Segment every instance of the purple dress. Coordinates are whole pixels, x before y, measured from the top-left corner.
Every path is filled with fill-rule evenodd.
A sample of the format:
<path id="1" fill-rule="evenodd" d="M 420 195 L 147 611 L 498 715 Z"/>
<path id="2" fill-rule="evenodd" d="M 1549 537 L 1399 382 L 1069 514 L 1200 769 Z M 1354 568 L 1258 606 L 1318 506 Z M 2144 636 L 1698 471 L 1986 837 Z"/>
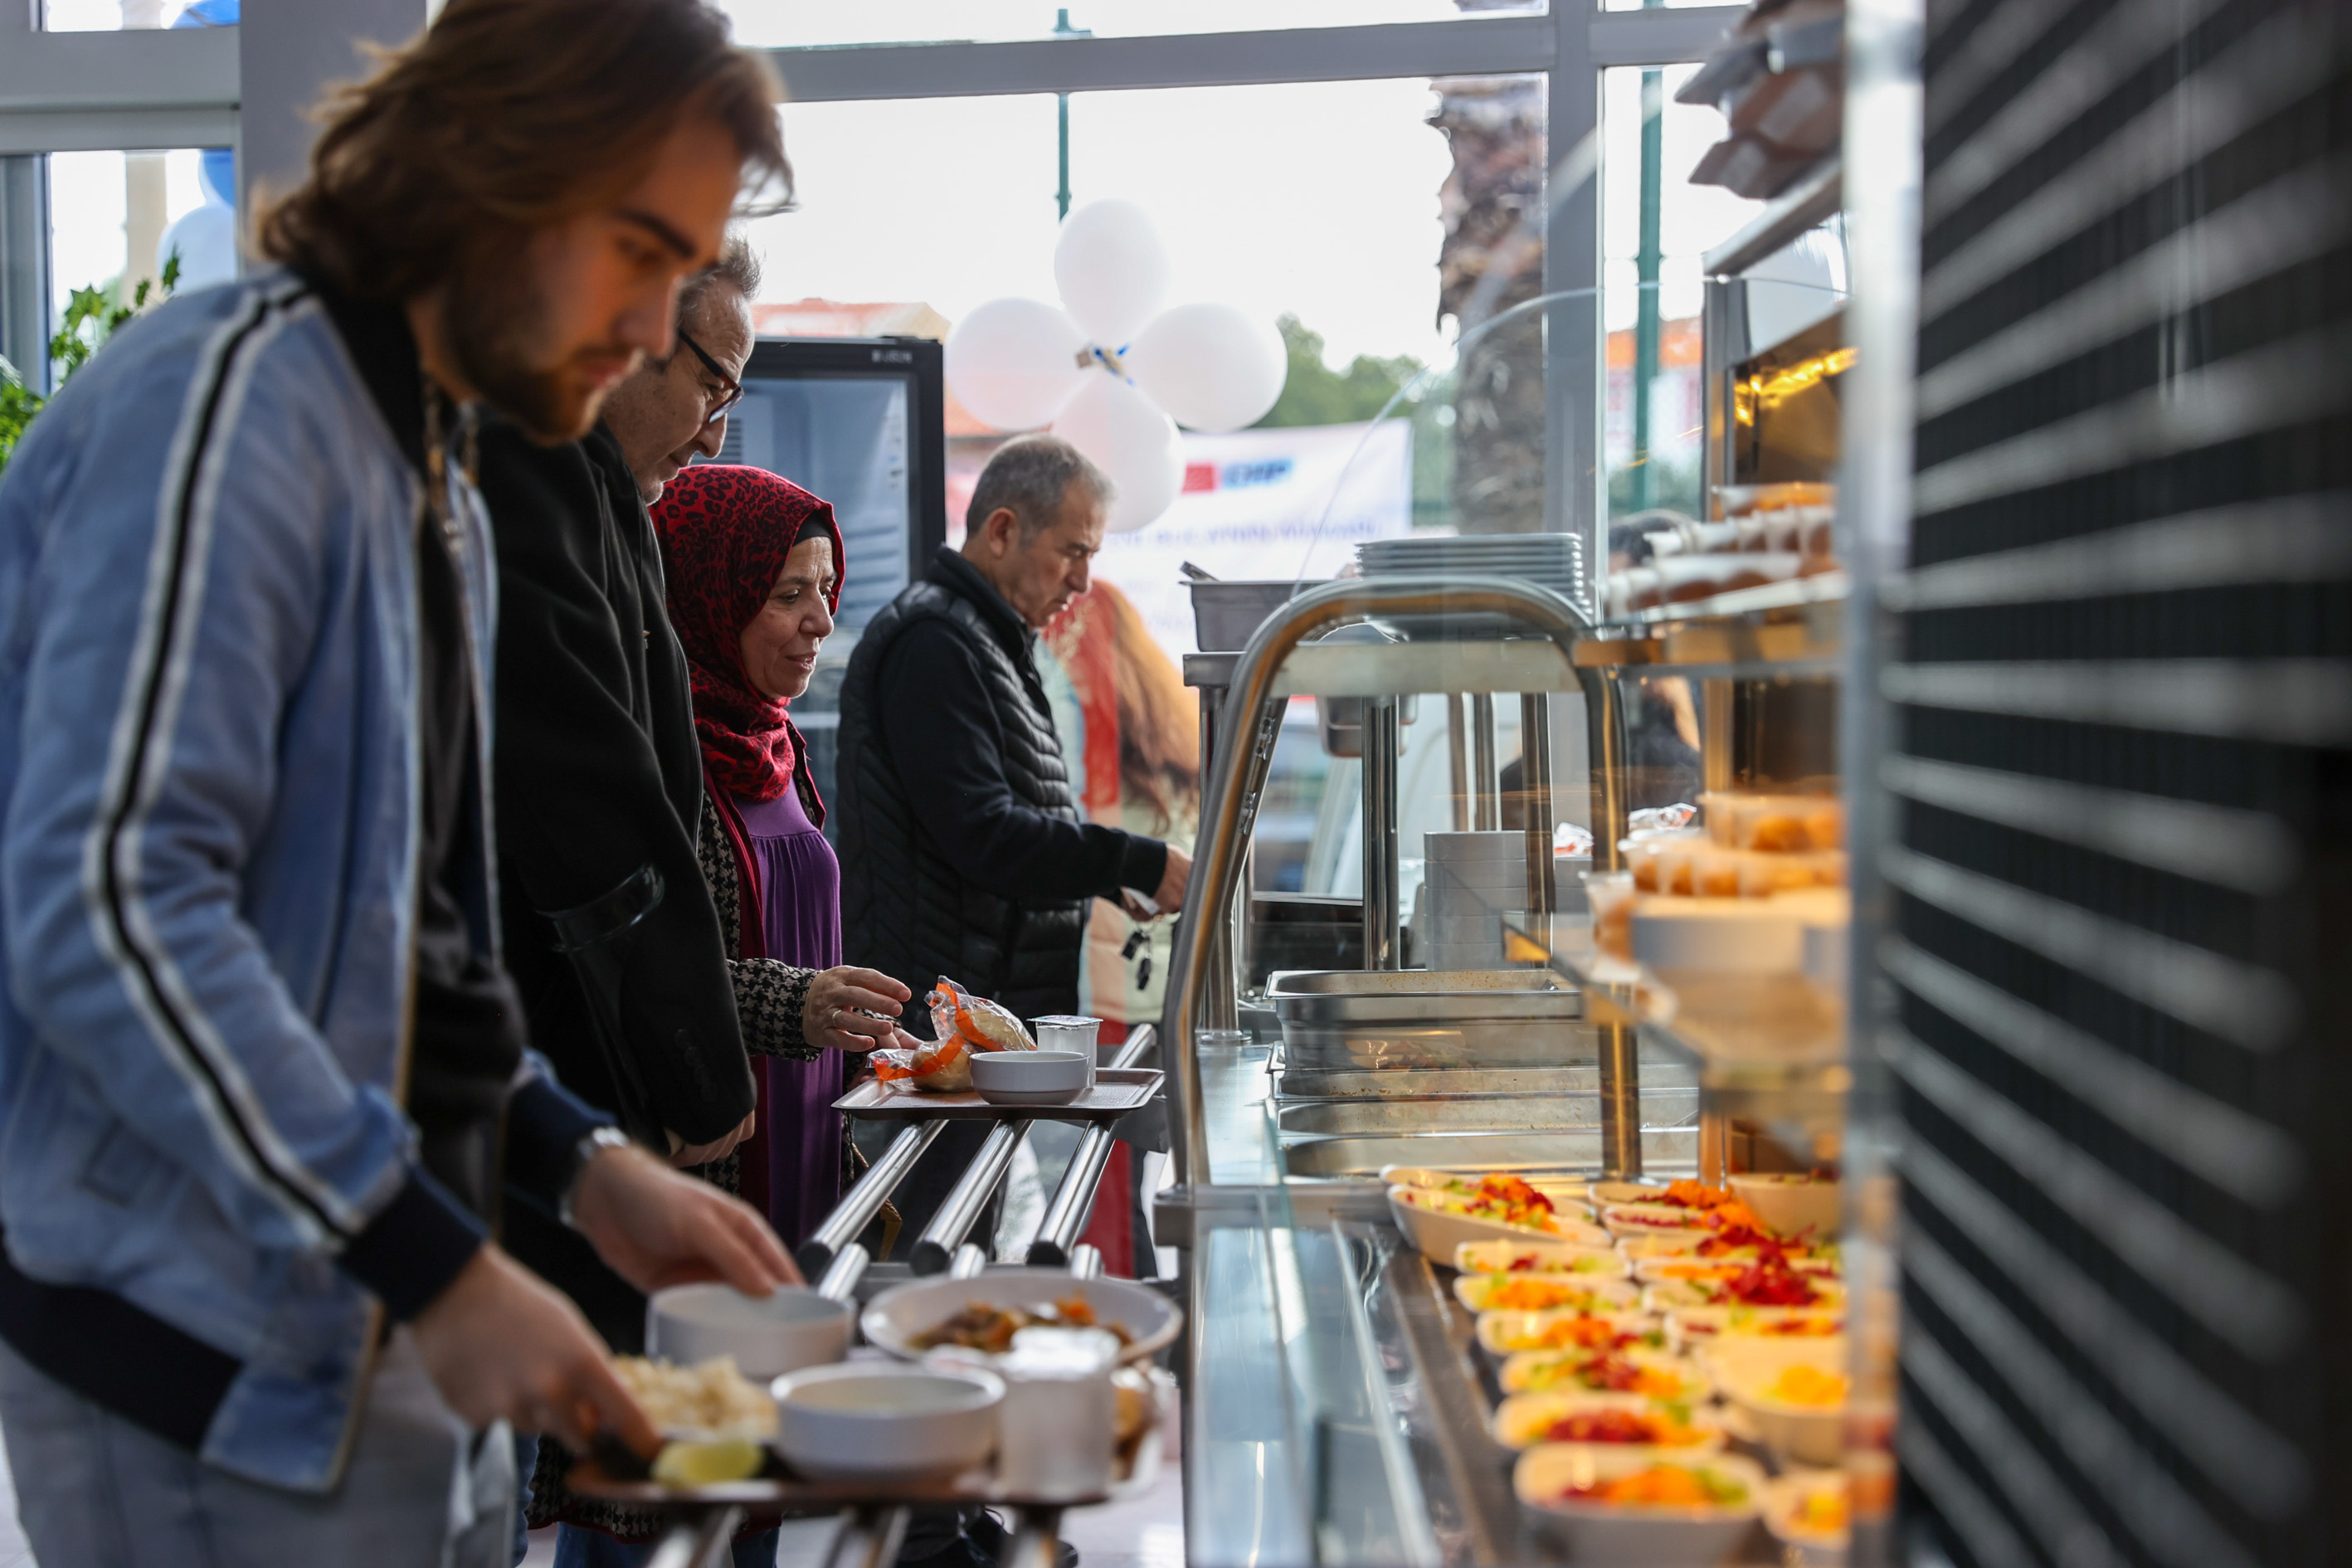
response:
<path id="1" fill-rule="evenodd" d="M 844 1054 L 825 1049 L 813 1062 L 759 1057 L 754 1064 L 762 1075 L 762 1131 L 767 1142 L 768 1215 L 787 1246 L 798 1247 L 841 1199 L 844 1153 L 842 1118 L 831 1107 L 844 1090 Z M 795 966 L 823 970 L 841 964 L 840 868 L 834 850 L 809 818 L 795 788 L 776 799 L 766 803 L 731 796 L 750 840 L 752 876 L 756 877 L 766 956 Z"/>

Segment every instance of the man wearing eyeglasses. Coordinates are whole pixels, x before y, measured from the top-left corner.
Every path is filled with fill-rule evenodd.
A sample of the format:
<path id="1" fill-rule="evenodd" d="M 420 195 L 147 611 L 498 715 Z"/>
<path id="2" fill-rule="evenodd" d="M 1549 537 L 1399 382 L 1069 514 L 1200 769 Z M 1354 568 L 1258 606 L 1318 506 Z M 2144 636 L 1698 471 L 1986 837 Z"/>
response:
<path id="1" fill-rule="evenodd" d="M 740 237 L 732 241 L 718 267 L 694 279 L 681 293 L 677 347 L 667 361 L 649 362 L 615 389 L 604 409 L 604 423 L 646 507 L 656 503 L 667 481 L 691 461 L 716 458 L 725 438 L 727 413 L 743 395 L 740 378 L 754 339 L 749 306 L 759 287 L 759 264 Z"/>

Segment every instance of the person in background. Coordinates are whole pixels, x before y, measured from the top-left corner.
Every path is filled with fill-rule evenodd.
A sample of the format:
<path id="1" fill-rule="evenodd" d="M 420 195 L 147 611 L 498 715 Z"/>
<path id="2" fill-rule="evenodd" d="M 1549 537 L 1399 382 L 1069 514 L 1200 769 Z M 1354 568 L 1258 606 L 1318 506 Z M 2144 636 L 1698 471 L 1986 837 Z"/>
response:
<path id="1" fill-rule="evenodd" d="M 1065 440 L 1034 435 L 1005 443 L 976 480 L 961 552 L 940 548 L 925 579 L 908 586 L 867 625 L 849 662 L 840 700 L 838 784 L 845 952 L 907 984 L 914 994 L 902 1019 L 915 1034 L 931 1032 L 920 998 L 943 973 L 1024 1017 L 1075 1012 L 1087 900 L 1139 893 L 1170 912 L 1181 905 L 1191 862 L 1186 853 L 1152 837 L 1079 819 L 1035 654 L 1036 631 L 1089 587 L 1089 564 L 1102 540 L 1110 482 Z M 982 1123 L 951 1123 L 898 1191 L 905 1239 L 911 1245 L 986 1134 Z"/>
<path id="2" fill-rule="evenodd" d="M 1091 819 L 1169 841 L 1190 852 L 1201 806 L 1199 702 L 1129 597 L 1112 584 L 1098 581 L 1047 626 L 1040 640 L 1054 667 L 1048 689 L 1067 689 L 1069 709 L 1056 708 L 1079 805 Z M 1103 1018 L 1102 1039 L 1119 1040 L 1136 1025 L 1158 1021 L 1168 982 L 1171 929 L 1167 923 L 1137 923 L 1119 904 L 1097 900 L 1091 909 L 1082 955 L 1079 1012 Z M 1147 1227 L 1141 1222 L 1139 1152 L 1164 1149 L 1164 1127 L 1128 1123 L 1102 1178 L 1106 1193 L 1134 1192 L 1136 1202 L 1097 1201 L 1084 1237 L 1103 1251 L 1110 1272 L 1147 1277 L 1156 1271 Z"/>
<path id="3" fill-rule="evenodd" d="M 452 0 L 427 33 L 332 101 L 305 183 L 262 218 L 258 247 L 278 267 L 175 300 L 125 331 L 42 414 L 0 483 L 1 922 L 9 986 L 0 1015 L 1 1417 L 31 1549 L 58 1568 L 194 1563 L 503 1563 L 513 1514 L 511 1422 L 579 1446 L 603 1432 L 649 1454 L 658 1437 L 575 1309 L 488 1238 L 501 1206 L 558 1214 L 639 1289 L 716 1276 L 758 1294 L 796 1276 L 772 1232 L 750 1208 L 632 1147 L 529 1054 L 491 910 L 496 831 L 487 788 L 489 538 L 468 466 L 485 405 L 551 443 L 573 441 L 639 354 L 667 353 L 677 281 L 713 260 L 740 190 L 782 174 L 772 74 L 694 0 Z"/>
<path id="4" fill-rule="evenodd" d="M 711 901 L 695 852 L 704 790 L 687 661 L 666 613 L 663 560 L 646 507 L 691 458 L 718 450 L 752 339 L 748 303 L 759 286 L 757 263 L 740 236 L 680 290 L 675 346 L 616 386 L 597 426 L 577 443 L 547 447 L 509 421 L 483 431 L 479 476 L 498 548 L 500 603 L 495 779 L 504 824 L 499 882 L 506 943 L 530 1028 L 568 1086 L 728 1192 L 739 1191 L 739 1145 L 755 1128 L 755 1081 L 727 962 L 733 943 Z M 568 1293 L 614 1347 L 643 1349 L 646 1298 L 565 1226 L 524 1210 L 508 1223 L 515 1255 Z M 878 973 L 796 972 L 790 1016 L 761 1016 L 757 1048 L 800 1054 L 805 1040 L 870 1047 L 892 1030 L 856 1008 L 897 1009 L 900 990 Z M 623 1542 L 650 1539 L 658 1517 L 584 1502 L 562 1485 L 569 1460 L 558 1445 L 519 1449 L 531 1469 L 528 1521 L 564 1523 L 557 1561 L 566 1564 L 630 1561 Z M 773 1553 L 772 1531 L 745 1537 L 746 1562 Z M 771 1201 L 764 1170 L 750 1189 L 756 1207 Z"/>
<path id="5" fill-rule="evenodd" d="M 845 568 L 841 533 L 829 504 L 761 468 L 702 464 L 679 475 L 655 512 L 668 568 L 668 610 L 688 662 L 708 800 L 701 820 L 700 861 L 719 910 L 743 1029 L 763 1079 L 759 1130 L 746 1147 L 743 1190 L 792 1247 L 802 1243 L 842 1197 L 846 1147 L 840 1115 L 831 1108 L 845 1089 L 844 1050 L 865 1051 L 896 1030 L 889 1022 L 855 1016 L 863 1007 L 893 1018 L 906 997 L 877 974 L 863 997 L 818 1004 L 845 1010 L 836 1031 L 818 1033 L 804 1025 L 812 977 L 838 964 L 842 954 L 838 860 L 821 830 L 825 812 L 786 705 L 807 690 L 822 644 L 832 632 Z"/>

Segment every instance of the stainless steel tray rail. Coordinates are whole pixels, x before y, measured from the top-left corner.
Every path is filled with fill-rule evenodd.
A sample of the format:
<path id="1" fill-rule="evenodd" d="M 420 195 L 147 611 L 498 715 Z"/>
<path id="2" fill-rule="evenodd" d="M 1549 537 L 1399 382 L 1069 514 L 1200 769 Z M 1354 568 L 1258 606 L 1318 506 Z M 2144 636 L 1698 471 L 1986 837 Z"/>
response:
<path id="1" fill-rule="evenodd" d="M 1211 762 L 1187 910 L 1230 909 L 1280 723 L 1280 707 L 1270 702 L 1282 667 L 1309 636 L 1342 622 L 1377 617 L 1502 616 L 1550 637 L 1564 668 L 1584 695 L 1594 781 L 1595 867 L 1615 869 L 1626 816 L 1622 788 L 1623 724 L 1615 689 L 1601 670 L 1575 665 L 1569 650 L 1594 626 L 1575 605 L 1548 589 L 1501 576 L 1337 580 L 1303 593 L 1262 624 L 1235 664 L 1218 730 L 1234 740 L 1220 745 Z M 1172 1140 L 1177 1178 L 1190 1188 L 1210 1181 L 1208 1134 L 1202 1113 L 1203 1092 L 1194 1035 L 1207 1003 L 1211 948 L 1201 941 L 1200 921 L 1186 920 L 1179 924 L 1160 1032 L 1169 1042 L 1179 1134 Z M 1612 1052 L 1604 1040 L 1601 1057 L 1604 1076 L 1603 1102 L 1620 1100 L 1628 1113 L 1637 1109 L 1627 1095 L 1635 1063 L 1630 1045 Z M 1640 1146 L 1637 1116 L 1612 1120 L 1604 1152 L 1612 1170 L 1638 1169 Z M 1548 824 L 1541 828 L 1541 875 L 1548 886 L 1551 858 Z M 1531 870 L 1538 832 L 1529 830 Z"/>

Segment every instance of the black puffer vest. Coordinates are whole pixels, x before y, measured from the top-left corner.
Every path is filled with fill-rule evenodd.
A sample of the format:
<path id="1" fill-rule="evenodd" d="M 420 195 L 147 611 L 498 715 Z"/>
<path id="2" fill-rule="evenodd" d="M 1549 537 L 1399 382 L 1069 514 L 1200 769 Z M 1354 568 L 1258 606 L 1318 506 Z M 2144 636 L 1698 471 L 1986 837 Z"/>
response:
<path id="1" fill-rule="evenodd" d="M 877 691 L 885 655 L 899 635 L 922 619 L 942 619 L 954 628 L 986 684 L 1011 791 L 1038 811 L 1078 820 L 1047 697 L 1033 658 L 1034 637 L 999 625 L 955 584 L 960 560 L 906 589 L 868 624 L 853 653 L 841 692 L 836 784 L 845 952 L 847 962 L 880 969 L 911 988 L 905 1024 L 924 1038 L 932 1034 L 923 997 L 942 973 L 995 1000 L 1021 1018 L 1075 1012 L 1087 900 L 1024 903 L 968 882 L 950 865 L 927 825 L 918 819 L 898 780 L 900 766 L 921 766 L 921 758 L 892 759 L 876 720 Z"/>

